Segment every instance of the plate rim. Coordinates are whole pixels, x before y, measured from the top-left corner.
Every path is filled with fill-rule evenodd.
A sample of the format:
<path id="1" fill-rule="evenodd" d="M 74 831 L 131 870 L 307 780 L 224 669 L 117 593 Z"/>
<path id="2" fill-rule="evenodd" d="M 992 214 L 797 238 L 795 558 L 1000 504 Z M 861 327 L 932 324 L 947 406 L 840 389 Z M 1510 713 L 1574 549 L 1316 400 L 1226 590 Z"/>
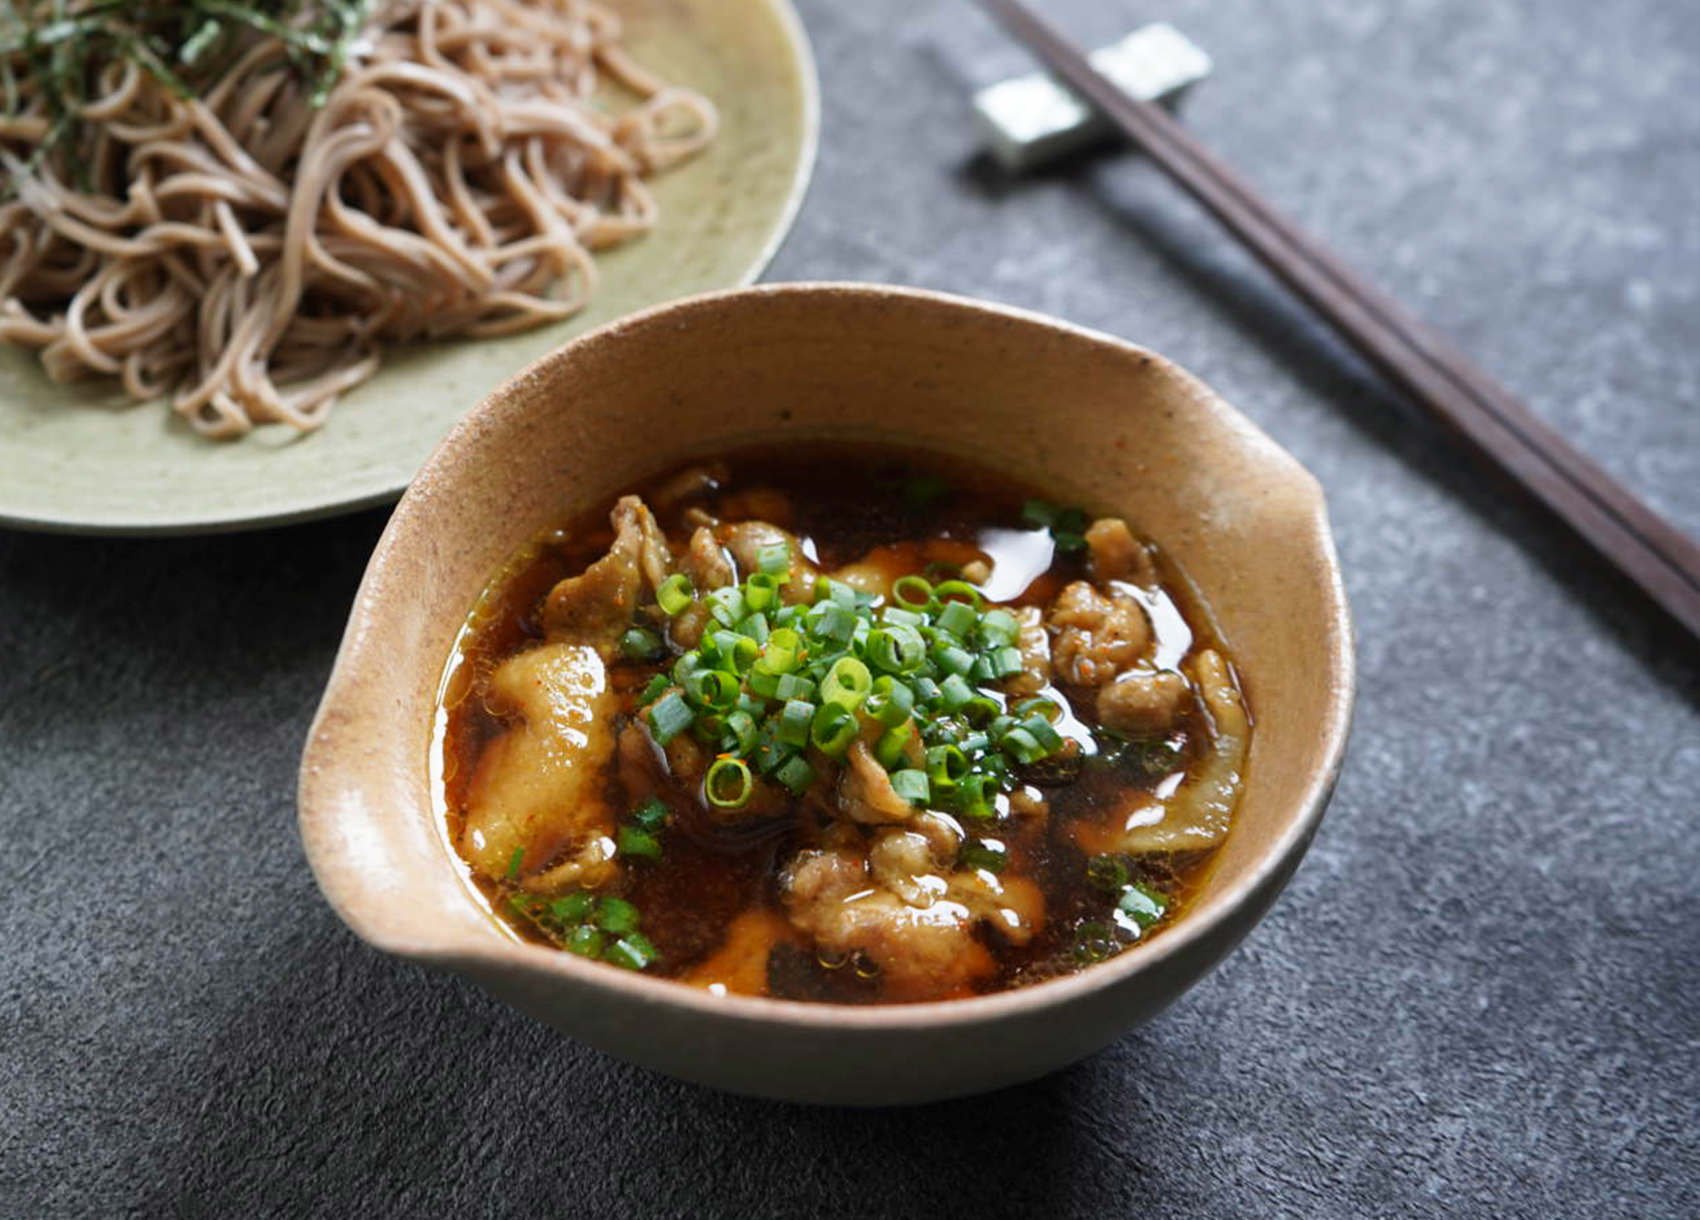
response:
<path id="1" fill-rule="evenodd" d="M 396 502 L 417 475 L 417 469 L 398 482 L 355 494 L 326 499 L 301 496 L 272 510 L 245 510 L 227 515 L 205 512 L 141 520 L 112 518 L 75 512 L 61 514 L 35 509 L 20 513 L 0 503 L 0 528 L 28 533 L 94 537 L 182 537 L 240 533 L 333 518 Z M 813 179 L 819 148 L 821 105 L 818 66 L 805 25 L 792 0 L 760 0 L 776 18 L 797 69 L 801 109 L 801 135 L 796 166 L 774 225 L 752 260 L 736 280 L 712 291 L 730 291 L 750 287 L 760 279 L 791 235 Z M 606 321 L 603 325 L 615 323 L 627 316 L 697 294 L 693 292 L 661 300 Z M 445 425 L 445 434 L 485 396 L 481 392 Z"/>

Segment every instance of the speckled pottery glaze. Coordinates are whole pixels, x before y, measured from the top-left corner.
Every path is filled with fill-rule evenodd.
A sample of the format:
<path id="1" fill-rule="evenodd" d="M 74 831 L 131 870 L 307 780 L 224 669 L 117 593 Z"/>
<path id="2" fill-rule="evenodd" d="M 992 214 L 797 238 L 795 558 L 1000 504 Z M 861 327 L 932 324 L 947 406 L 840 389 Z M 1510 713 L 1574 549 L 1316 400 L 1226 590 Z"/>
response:
<path id="1" fill-rule="evenodd" d="M 353 930 L 381 950 L 469 977 L 528 1014 L 617 1057 L 708 1086 L 797 1101 L 870 1105 L 921 1102 L 988 1090 L 1040 1075 L 1091 1053 L 1164 1007 L 1213 967 L 1264 914 L 1309 845 L 1344 755 L 1354 682 L 1349 619 L 1319 485 L 1289 455 L 1197 380 L 1158 355 L 1109 337 L 1002 307 L 893 287 L 801 284 L 708 295 L 651 310 L 599 330 L 547 355 L 491 393 L 440 445 L 400 503 L 369 565 L 302 764 L 299 827 L 322 891 Z M 1256 726 L 1242 805 L 1200 896 L 1164 935 L 1075 975 L 975 999 L 879 1007 L 846 1007 L 729 996 L 629 973 L 516 940 L 497 927 L 465 883 L 440 829 L 427 766 L 439 682 L 457 630 L 493 571 L 538 531 L 677 463 L 748 442 L 840 436 L 880 440 L 990 463 L 1095 511 L 1122 514 L 1157 542 L 1200 592 L 1237 660 Z"/>
<path id="2" fill-rule="evenodd" d="M 663 301 L 752 282 L 773 256 L 797 211 L 813 164 L 818 124 L 817 84 L 807 41 L 789 0 L 605 0 L 622 18 L 634 56 L 667 78 L 695 87 L 715 101 L 722 120 L 718 138 L 702 155 L 649 181 L 663 218 L 650 234 L 597 256 L 599 284 L 588 308 L 564 322 L 508 337 L 412 345 L 387 350 L 379 376 L 345 396 L 323 429 L 303 437 L 284 424 L 264 425 L 237 442 L 212 442 L 198 436 L 161 402 L 135 403 L 110 378 L 64 385 L 48 381 L 35 352 L 0 343 L 0 525 L 87 533 L 196 533 L 271 525 L 330 514 L 395 499 L 446 430 L 484 389 L 574 336 Z"/>

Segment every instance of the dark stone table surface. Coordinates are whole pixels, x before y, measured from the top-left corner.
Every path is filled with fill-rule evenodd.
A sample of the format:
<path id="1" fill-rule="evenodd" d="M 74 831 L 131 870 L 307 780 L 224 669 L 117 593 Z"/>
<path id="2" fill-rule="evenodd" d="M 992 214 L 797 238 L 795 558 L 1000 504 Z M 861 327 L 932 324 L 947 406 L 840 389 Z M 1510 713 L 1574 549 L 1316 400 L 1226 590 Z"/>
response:
<path id="1" fill-rule="evenodd" d="M 982 1099 L 889 1113 L 818 1111 L 718 1095 L 622 1065 L 544 1030 L 473 988 L 369 952 L 318 898 L 294 832 L 296 757 L 383 511 L 248 536 L 158 542 L 0 536 L 0 1215 L 659 1216 L 1692 1216 L 1700 1214 L 1700 668 L 1697 650 L 1560 529 L 1496 486 L 1423 424 L 1151 168 L 1128 154 L 1088 160 L 1032 182 L 1005 183 L 974 155 L 966 88 L 1022 62 L 961 0 L 804 0 L 824 84 L 824 146 L 810 198 L 770 277 L 901 281 L 1029 306 L 1151 345 L 1200 374 L 1297 455 L 1326 485 L 1358 629 L 1361 683 L 1351 755 L 1327 820 L 1286 895 L 1242 949 L 1166 1014 L 1070 1071 Z M 1151 16 L 1172 20 L 1215 55 L 1217 73 L 1188 104 L 1188 122 L 1299 221 L 1441 328 L 1660 510 L 1700 533 L 1700 7 L 1688 0 L 1311 0 L 1075 1 L 1044 6 L 1076 37 L 1102 43 Z"/>

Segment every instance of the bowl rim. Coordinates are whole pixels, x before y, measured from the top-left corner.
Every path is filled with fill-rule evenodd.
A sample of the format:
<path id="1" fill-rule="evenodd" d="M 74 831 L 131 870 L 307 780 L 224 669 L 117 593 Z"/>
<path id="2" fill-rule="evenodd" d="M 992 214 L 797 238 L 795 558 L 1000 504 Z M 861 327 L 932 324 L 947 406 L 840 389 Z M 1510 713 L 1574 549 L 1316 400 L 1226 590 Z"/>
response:
<path id="1" fill-rule="evenodd" d="M 298 823 L 310 865 L 325 897 L 350 929 L 377 949 L 431 966 L 478 974 L 491 971 L 527 974 L 616 996 L 624 1001 L 689 1010 L 711 1020 L 752 1022 L 800 1029 L 911 1030 L 974 1026 L 1013 1019 L 1113 988 L 1208 939 L 1230 933 L 1237 914 L 1268 890 L 1271 897 L 1287 879 L 1318 827 L 1344 762 L 1356 689 L 1353 629 L 1321 484 L 1258 426 L 1188 371 L 1160 354 L 1116 336 L 1019 307 L 920 288 L 864 282 L 798 281 L 726 289 L 680 298 L 620 318 L 547 352 L 491 390 L 446 433 L 400 500 L 370 557 L 304 750 L 298 788 Z M 1328 613 L 1323 636 L 1330 670 L 1319 761 L 1305 783 L 1297 811 L 1241 879 L 1152 940 L 1073 973 L 1020 987 L 969 998 L 877 1005 L 850 1005 L 714 993 L 678 981 L 622 971 L 549 948 L 502 937 L 496 927 L 487 938 L 449 933 L 439 939 L 398 932 L 370 909 L 354 870 L 339 868 L 314 831 L 336 814 L 337 788 L 327 776 L 348 746 L 323 735 L 378 643 L 372 624 L 376 585 L 393 554 L 406 548 L 417 518 L 434 512 L 436 484 L 453 466 L 457 449 L 478 442 L 514 390 L 555 363 L 676 315 L 756 298 L 807 298 L 848 295 L 869 301 L 900 300 L 931 308 L 1002 318 L 1143 358 L 1182 385 L 1205 410 L 1226 414 L 1259 443 L 1260 460 L 1275 464 L 1281 478 L 1303 493 L 1304 512 L 1294 512 L 1320 562 Z M 445 845 L 445 867 L 455 864 Z"/>

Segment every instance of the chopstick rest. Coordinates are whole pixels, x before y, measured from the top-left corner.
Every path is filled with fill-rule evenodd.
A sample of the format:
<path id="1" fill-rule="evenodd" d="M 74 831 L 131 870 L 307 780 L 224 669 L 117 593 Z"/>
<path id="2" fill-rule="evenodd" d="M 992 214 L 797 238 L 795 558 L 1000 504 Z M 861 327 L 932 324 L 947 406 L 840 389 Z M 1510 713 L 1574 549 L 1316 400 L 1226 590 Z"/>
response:
<path id="1" fill-rule="evenodd" d="M 1012 175 L 1027 172 L 1118 134 L 1114 124 L 1047 73 L 1036 72 L 983 88 L 973 98 L 976 121 L 989 152 Z M 1211 71 L 1211 60 L 1205 52 L 1168 23 L 1158 22 L 1141 27 L 1116 43 L 1099 49 L 1088 56 L 1093 66 L 1127 92 L 1143 100 L 1174 105 L 1191 86 L 1204 79 Z"/>

